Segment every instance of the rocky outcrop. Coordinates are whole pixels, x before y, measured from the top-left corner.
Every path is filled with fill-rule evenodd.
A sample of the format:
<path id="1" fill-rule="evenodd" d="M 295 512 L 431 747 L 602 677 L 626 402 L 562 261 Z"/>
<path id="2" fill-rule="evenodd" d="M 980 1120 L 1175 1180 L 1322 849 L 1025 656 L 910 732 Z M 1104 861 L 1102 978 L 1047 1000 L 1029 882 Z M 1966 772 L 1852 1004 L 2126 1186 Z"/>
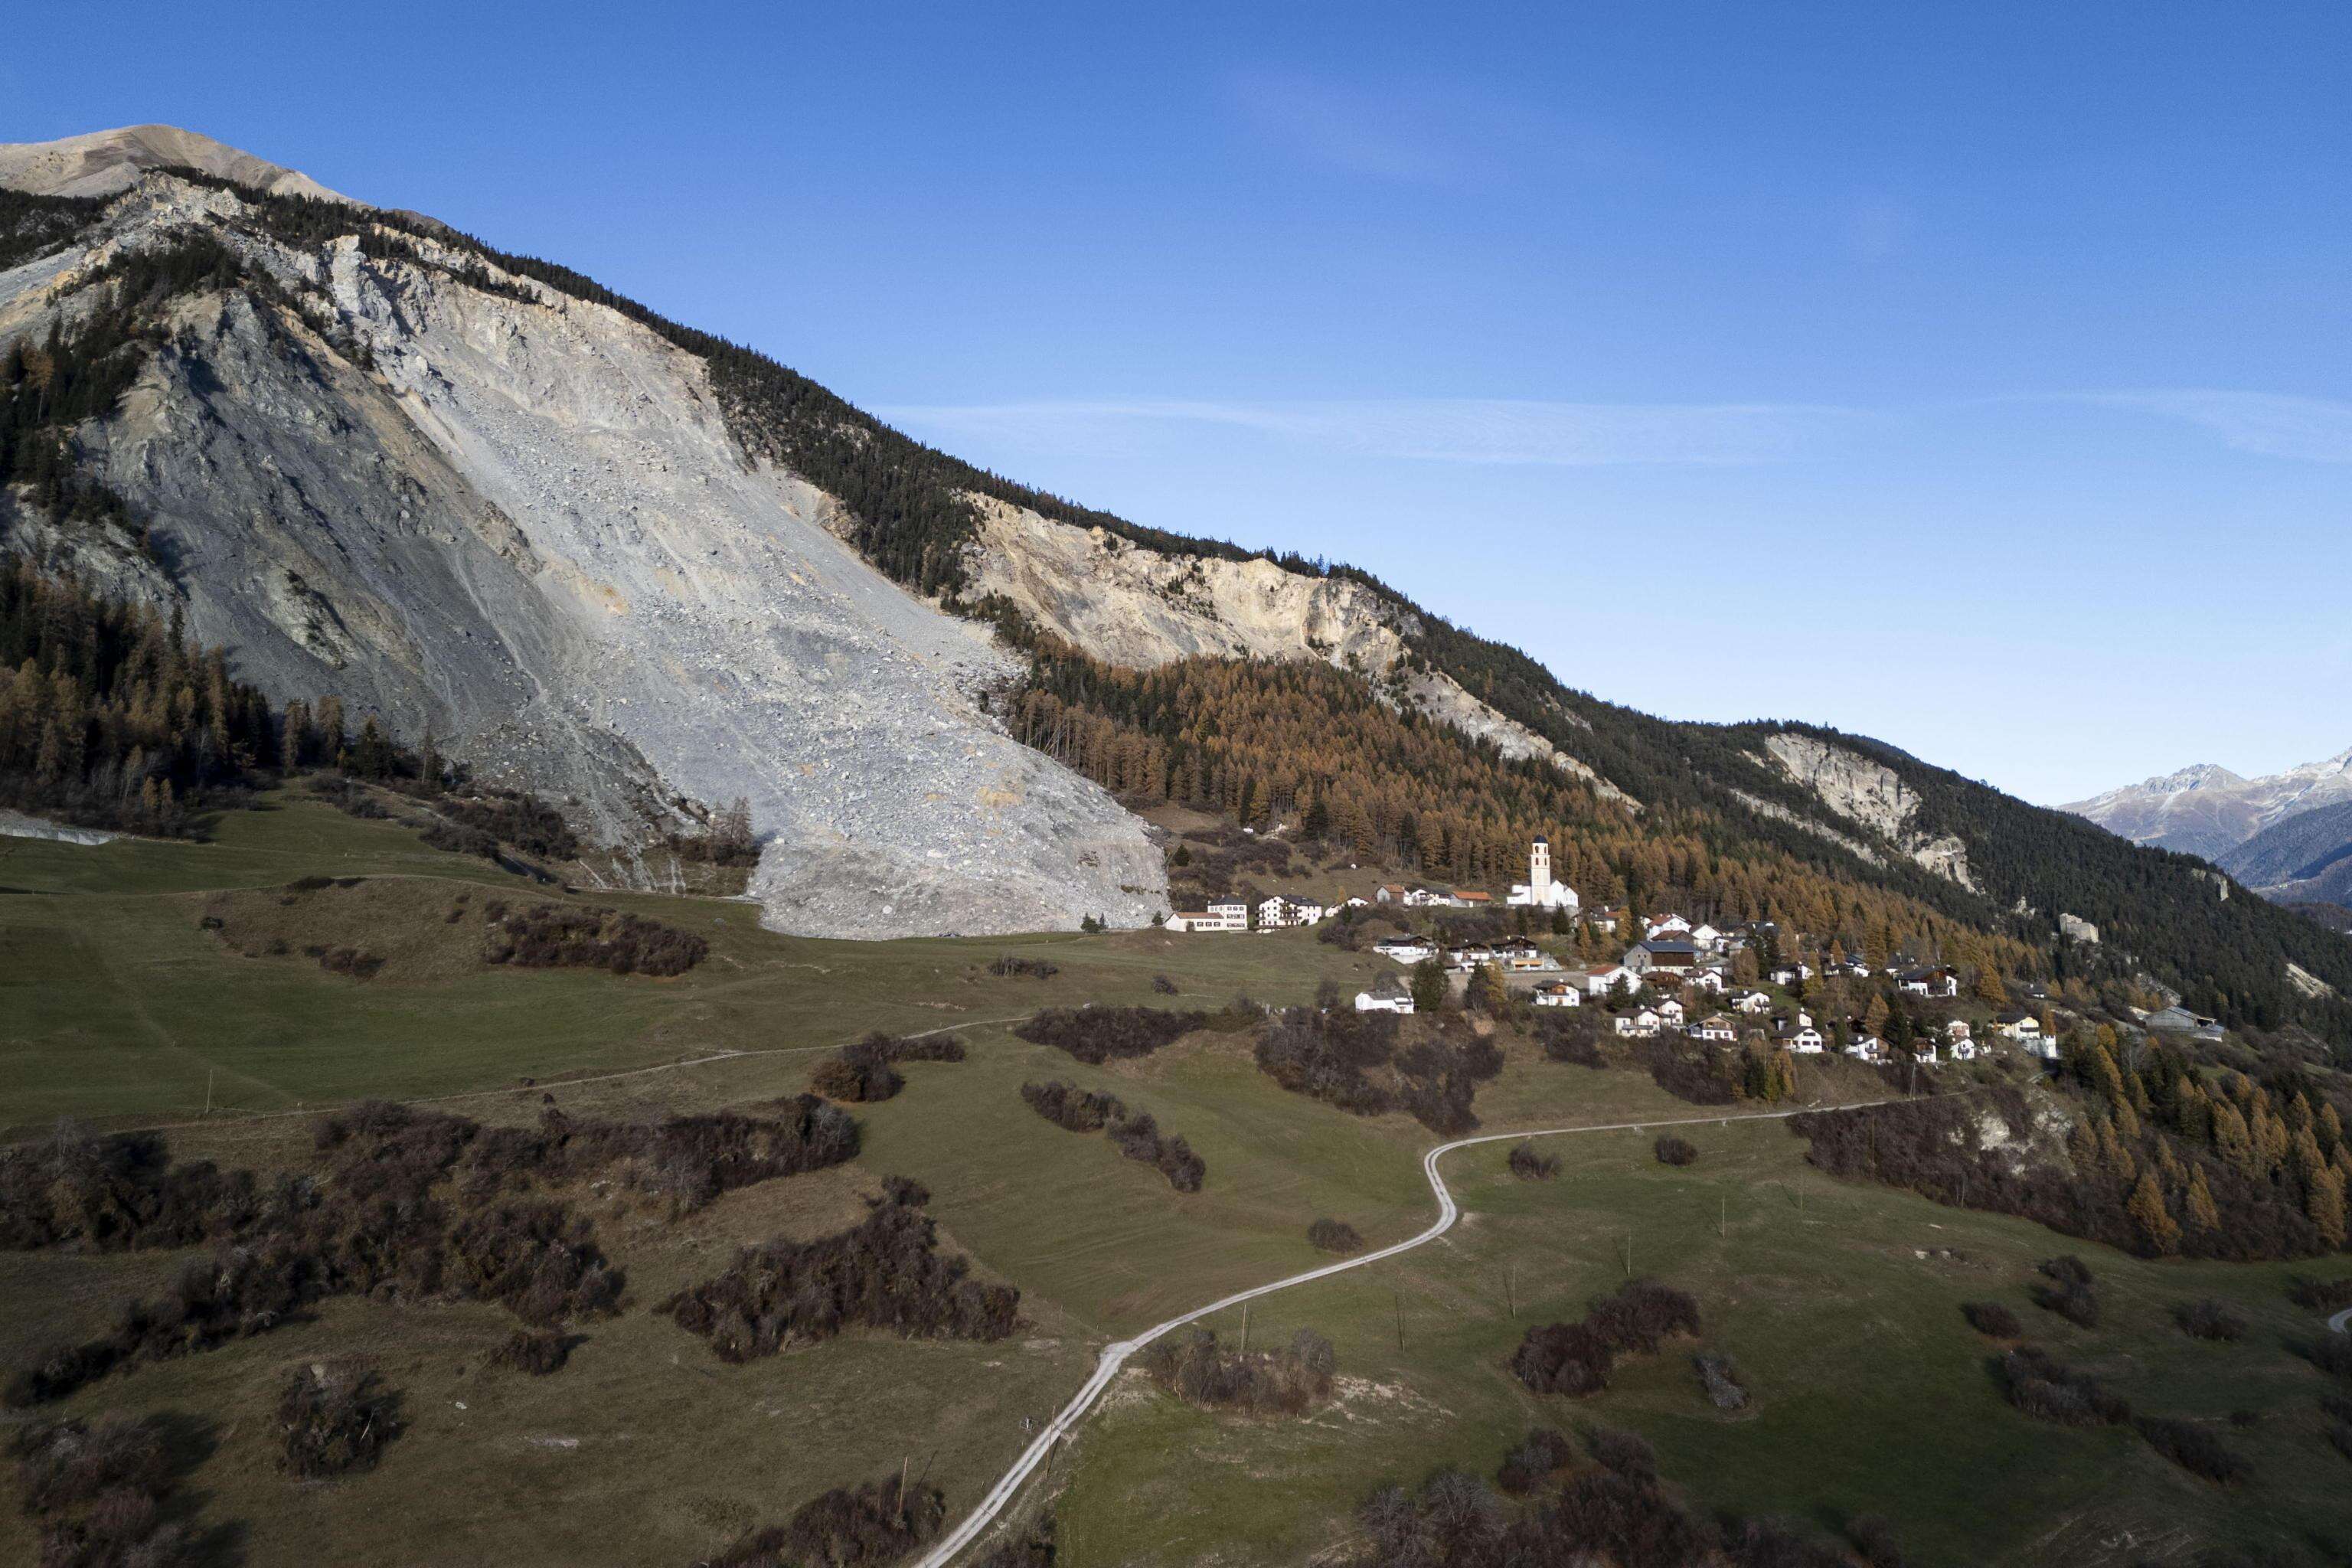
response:
<path id="1" fill-rule="evenodd" d="M 1801 733 L 1781 731 L 1764 742 L 1765 756 L 1757 760 L 1778 770 L 1807 790 L 1835 816 L 1858 826 L 1930 872 L 1968 888 L 1976 888 L 1969 868 L 1967 845 L 1956 836 L 1930 836 L 1913 826 L 1921 801 L 1892 769 L 1850 750 Z"/>
<path id="2" fill-rule="evenodd" d="M 0 186 L 39 195 L 87 197 L 112 195 L 131 187 L 150 170 L 169 167 L 191 167 L 273 194 L 342 201 L 348 200 L 297 171 L 268 163 L 203 135 L 168 125 L 150 124 L 94 132 L 48 142 L 0 145 Z"/>
<path id="3" fill-rule="evenodd" d="M 1160 552 L 1100 528 L 1079 528 L 993 498 L 972 495 L 982 525 L 966 559 L 974 596 L 1002 595 L 1041 626 L 1106 662 L 1143 668 L 1187 658 L 1318 658 L 1370 677 L 1385 700 L 1416 709 L 1500 750 L 1512 760 L 1540 757 L 1592 784 L 1603 796 L 1633 805 L 1632 798 L 1543 736 L 1483 702 L 1452 679 L 1408 658 L 1408 637 L 1418 630 L 1411 615 L 1360 580 L 1295 573 L 1264 558 L 1243 561 Z"/>
<path id="4" fill-rule="evenodd" d="M 152 524 L 151 556 L 79 534 L 70 547 L 82 566 L 118 589 L 183 605 L 196 637 L 232 648 L 239 673 L 280 698 L 335 693 L 413 739 L 427 728 L 479 771 L 561 798 L 601 837 L 627 841 L 662 826 L 675 800 L 749 801 L 765 850 L 751 886 L 772 927 L 808 934 L 875 937 L 1076 927 L 1085 915 L 1137 926 L 1167 906 L 1160 857 L 1144 826 L 1098 788 L 1002 733 L 976 700 L 1013 668 L 981 630 L 910 595 L 876 571 L 824 526 L 839 503 L 787 472 L 748 460 L 723 420 L 703 362 L 611 308 L 552 292 L 410 236 L 411 255 L 365 256 L 355 239 L 295 251 L 239 222 L 236 195 L 150 173 L 115 200 L 99 231 L 68 253 L 0 274 L 0 343 L 88 308 L 89 272 L 107 255 L 197 231 L 227 245 L 299 308 L 242 288 L 180 298 L 141 378 L 112 418 L 76 433 L 91 468 Z M 52 531 L 17 500 L 0 505 L 0 528 L 21 548 Z"/>

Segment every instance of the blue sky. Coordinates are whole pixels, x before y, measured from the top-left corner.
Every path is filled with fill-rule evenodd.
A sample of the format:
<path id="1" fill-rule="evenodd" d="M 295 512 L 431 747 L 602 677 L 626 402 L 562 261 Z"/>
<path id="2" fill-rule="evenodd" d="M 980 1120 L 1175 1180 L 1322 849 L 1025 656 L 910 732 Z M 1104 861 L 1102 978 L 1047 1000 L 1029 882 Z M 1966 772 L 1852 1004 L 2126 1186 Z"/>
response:
<path id="1" fill-rule="evenodd" d="M 2352 746 L 2352 6 L 2030 5 L 1036 6 L 162 6 L 25 7 L 0 58 L 0 140 L 37 140 L 150 120 L 196 128 L 372 202 L 421 208 L 509 247 L 556 257 L 678 318 L 751 342 L 960 455 L 1143 521 L 1358 562 L 1455 620 L 1528 648 L 1574 686 L 1678 718 L 1803 717 L 1872 734 L 2043 802 L 2202 761 L 2265 772 Z"/>

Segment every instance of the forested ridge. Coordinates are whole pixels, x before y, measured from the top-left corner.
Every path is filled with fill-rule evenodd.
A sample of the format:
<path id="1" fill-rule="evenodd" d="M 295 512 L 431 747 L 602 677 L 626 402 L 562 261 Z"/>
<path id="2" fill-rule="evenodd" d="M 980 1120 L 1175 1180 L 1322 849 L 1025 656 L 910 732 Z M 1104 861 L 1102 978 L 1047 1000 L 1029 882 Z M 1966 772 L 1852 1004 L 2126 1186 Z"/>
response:
<path id="1" fill-rule="evenodd" d="M 1904 934 L 1968 927 L 2047 956 L 2020 972 L 2135 961 L 2200 1008 L 2235 1025 L 2304 1025 L 2352 1042 L 2352 943 L 2240 893 L 2224 902 L 2194 861 L 2135 847 L 1869 742 L 1812 731 L 1885 760 L 1925 797 L 1919 828 L 1962 837 L 1985 893 L 1974 893 L 1891 854 L 1880 865 L 1750 805 L 1744 795 L 1820 820 L 1820 803 L 1752 752 L 1780 724 L 1708 725 L 1663 721 L 1568 688 L 1529 656 L 1454 626 L 1360 570 L 1143 527 L 978 468 L 894 430 L 769 355 L 677 323 L 562 265 L 508 252 L 417 216 L 259 192 L 194 170 L 172 174 L 240 197 L 235 226 L 301 250 L 354 235 L 369 255 L 436 268 L 472 287 L 527 297 L 526 279 L 563 297 L 609 307 L 704 360 L 737 439 L 844 501 L 864 555 L 898 581 L 961 609 L 978 493 L 1173 554 L 1270 560 L 1290 571 L 1360 581 L 1396 605 L 1410 660 L 1436 671 L 1595 770 L 1642 805 L 1629 816 L 1539 763 L 1510 764 L 1467 738 L 1421 731 L 1337 679 L 1276 679 L 1251 694 L 1258 729 L 1234 733 L 1188 731 L 1173 717 L 1177 701 L 1214 697 L 1233 723 L 1246 679 L 1186 668 L 1171 688 L 1049 660 L 1032 678 L 1045 698 L 1012 716 L 1019 731 L 1118 790 L 1207 805 L 1251 820 L 1280 806 L 1320 810 L 1339 835 L 1391 843 L 1432 875 L 1488 884 L 1505 880 L 1531 827 L 1548 827 L 1573 847 L 1562 872 L 1595 900 L 1688 889 L 1733 918 L 1772 910 L 1818 931 L 1881 923 Z M 107 497 L 76 498 L 58 413 L 24 414 L 22 370 L 5 416 L 16 477 L 51 485 L 50 501 L 105 515 Z M 142 309 L 176 291 L 236 283 L 309 316 L 299 291 L 189 250 L 135 291 Z M 103 205 L 22 199 L 0 207 L 0 247 L 52 247 L 94 220 Z M 137 315 L 123 321 L 124 353 L 89 353 L 90 414 L 136 355 Z M 2059 910 L 2091 919 L 2108 934 L 2105 952 L 2069 950 L 2053 930 Z M 2284 974 L 2289 959 L 2336 987 L 2337 996 L 2304 997 Z M 1269 760 L 1275 731 L 1287 735 L 1291 760 Z M 1761 876 L 1780 886 L 1768 902 L 1757 895 Z"/>

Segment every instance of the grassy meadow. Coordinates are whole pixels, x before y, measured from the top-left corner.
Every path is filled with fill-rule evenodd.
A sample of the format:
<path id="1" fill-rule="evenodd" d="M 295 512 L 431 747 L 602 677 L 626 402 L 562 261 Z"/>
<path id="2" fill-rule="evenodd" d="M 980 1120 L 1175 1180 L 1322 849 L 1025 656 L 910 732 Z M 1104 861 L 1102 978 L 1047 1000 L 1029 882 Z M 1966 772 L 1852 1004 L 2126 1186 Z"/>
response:
<path id="1" fill-rule="evenodd" d="M 1420 1230 L 1433 1211 L 1417 1163 L 1433 1136 L 1401 1115 L 1360 1120 L 1280 1090 L 1254 1067 L 1245 1036 L 1200 1033 L 1148 1059 L 1091 1068 L 1013 1037 L 1007 1026 L 1042 1005 L 1096 1001 L 1218 1008 L 1237 992 L 1278 1004 L 1390 967 L 1296 933 L 1236 939 L 1136 933 L 855 943 L 778 937 L 732 900 L 583 894 L 705 935 L 711 955 L 675 981 L 485 966 L 473 910 L 563 896 L 309 800 L 224 817 L 210 845 L 0 843 L 0 1121 L 30 1139 L 67 1114 L 102 1126 L 168 1125 L 175 1152 L 262 1167 L 310 1159 L 309 1110 L 369 1095 L 437 1100 L 485 1121 L 644 1114 L 751 1105 L 802 1089 L 817 1053 L 869 1030 L 955 1029 L 971 1049 L 964 1063 L 910 1063 L 898 1098 L 857 1108 L 865 1151 L 852 1165 L 735 1190 L 682 1222 L 598 1189 L 572 1194 L 631 1281 L 624 1315 L 594 1324 L 563 1372 L 536 1379 L 484 1365 L 514 1321 L 489 1305 L 331 1300 L 310 1321 L 93 1383 L 53 1412 L 184 1415 L 202 1521 L 247 1563 L 688 1563 L 824 1490 L 909 1467 L 967 1508 L 1077 1384 L 1103 1344 L 1226 1292 L 1314 1266 L 1308 1221 L 1342 1218 L 1376 1246 Z M 2318 1328 L 2283 1297 L 2290 1268 L 2144 1263 L 2022 1225 L 1818 1176 L 1782 1122 L 1708 1117 L 1633 1072 L 1559 1066 L 1514 1039 L 1503 1076 L 1478 1093 L 1482 1130 L 1670 1121 L 1701 1152 L 1687 1170 L 1657 1164 L 1647 1131 L 1557 1136 L 1558 1180 L 1518 1182 L 1496 1142 L 1449 1157 L 1462 1222 L 1429 1247 L 1256 1304 L 1247 1331 L 1260 1346 L 1312 1326 L 1337 1345 L 1340 1397 L 1302 1418 L 1255 1418 L 1192 1410 L 1128 1373 L 1023 1500 L 1056 1509 L 1066 1564 L 1300 1563 L 1336 1549 L 1367 1491 L 1454 1464 L 1487 1473 L 1530 1425 L 1638 1429 L 1692 1507 L 1786 1515 L 1827 1534 L 1857 1512 L 1887 1516 L 1916 1564 L 2189 1563 L 2200 1544 L 2342 1553 L 2352 1540 L 2352 1468 L 2319 1438 L 2320 1375 L 2294 1351 Z M 863 1332 L 734 1367 L 649 1309 L 750 1242 L 840 1229 L 889 1173 L 923 1182 L 946 1243 L 1023 1292 L 1024 1331 L 1000 1343 L 914 1342 Z M 1527 1326 L 1573 1316 L 1625 1277 L 1630 1263 L 1697 1296 L 1709 1347 L 1739 1363 L 1754 1402 L 1727 1417 L 1701 1399 L 1685 1345 L 1623 1362 L 1610 1390 L 1581 1402 L 1527 1394 L 1502 1365 Z M 2033 1342 L 2105 1377 L 2142 1410 L 2216 1421 L 2259 1479 L 2227 1491 L 2178 1471 L 2128 1430 L 2042 1426 L 2005 1406 L 1959 1301 L 2010 1303 Z M 404 1395 L 404 1432 L 367 1475 L 298 1486 L 273 1467 L 271 1402 L 292 1368 L 352 1350 L 372 1353 Z M 181 1254 L 0 1253 L 0 1364 L 103 1329 L 117 1300 L 161 1288 Z M 1204 1190 L 1183 1195 L 1098 1136 L 1062 1132 L 1023 1105 L 1020 1084 L 1048 1076 L 1113 1092 L 1188 1140 L 1208 1164 Z M 2091 1264 L 2107 1310 L 2098 1331 L 2078 1330 L 2029 1304 L 2032 1264 L 2064 1250 Z M 2253 1328 L 2234 1346 L 2194 1342 L 2171 1324 L 2175 1303 L 2209 1295 L 2235 1303 Z M 325 973 L 303 945 L 359 945 L 385 961 L 369 980 Z M 1840 1065 L 1808 1068 L 1808 1097 L 1872 1092 Z M 990 975 L 1005 952 L 1058 964 L 1045 980 Z M 30 1560 L 31 1536 L 2 1510 L 0 1561 Z M 301 877 L 364 878 L 354 886 L 289 889 Z"/>

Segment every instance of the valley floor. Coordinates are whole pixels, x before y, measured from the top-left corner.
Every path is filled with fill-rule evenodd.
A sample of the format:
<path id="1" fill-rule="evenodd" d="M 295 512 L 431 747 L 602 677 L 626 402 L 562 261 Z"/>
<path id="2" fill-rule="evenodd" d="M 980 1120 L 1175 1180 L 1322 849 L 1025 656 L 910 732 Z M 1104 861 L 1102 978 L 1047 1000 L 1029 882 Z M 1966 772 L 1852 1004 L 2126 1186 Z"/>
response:
<path id="1" fill-rule="evenodd" d="M 71 1115 L 100 1127 L 166 1125 L 176 1154 L 263 1168 L 308 1157 L 310 1111 L 363 1096 L 438 1100 L 486 1122 L 535 1121 L 547 1098 L 574 1118 L 746 1107 L 801 1090 L 820 1054 L 869 1030 L 955 1029 L 971 1048 L 963 1063 L 911 1063 L 898 1098 L 855 1108 L 866 1140 L 855 1163 L 738 1189 L 679 1223 L 590 1207 L 630 1292 L 556 1375 L 531 1379 L 484 1364 L 513 1321 L 488 1305 L 331 1300 L 309 1321 L 92 1383 L 55 1413 L 179 1412 L 204 1458 L 190 1486 L 228 1556 L 250 1563 L 690 1563 L 823 1491 L 910 1468 L 962 1515 L 1084 1379 L 1102 1346 L 1206 1300 L 1315 1266 L 1308 1221 L 1344 1219 L 1374 1247 L 1414 1235 L 1433 1216 L 1419 1159 L 1435 1137 L 1402 1115 L 1360 1120 L 1276 1089 L 1239 1036 L 1200 1032 L 1147 1059 L 1088 1068 L 1009 1030 L 1042 1005 L 1299 1003 L 1327 976 L 1353 985 L 1392 966 L 1294 933 L 1234 939 L 1137 933 L 860 944 L 779 938 L 739 901 L 593 895 L 707 937 L 711 955 L 677 980 L 483 966 L 456 901 L 566 900 L 310 801 L 226 817 L 211 844 L 0 842 L 0 1115 L 25 1139 Z M 1303 1417 L 1242 1417 L 1195 1410 L 1127 1372 L 1012 1510 L 1055 1509 L 1066 1564 L 1301 1563 L 1342 1552 L 1365 1494 L 1455 1464 L 1486 1475 L 1531 1426 L 1631 1427 L 1655 1444 L 1664 1477 L 1693 1508 L 1786 1516 L 1827 1539 L 1855 1513 L 1885 1515 L 1915 1564 L 2185 1563 L 2214 1542 L 2280 1560 L 2346 1550 L 2351 1468 L 2319 1438 L 2323 1376 L 2295 1352 L 2324 1327 L 2284 1300 L 2293 1267 L 2142 1262 L 2011 1221 L 1820 1176 L 1783 1122 L 1736 1121 L 1684 1127 L 1698 1163 L 1660 1166 L 1645 1132 L 1551 1139 L 1564 1170 L 1549 1183 L 1513 1178 L 1501 1142 L 1448 1157 L 1461 1222 L 1428 1247 L 1254 1305 L 1254 1345 L 1313 1327 L 1337 1347 L 1339 1397 Z M 839 1229 L 889 1174 L 928 1186 L 946 1244 L 1022 1291 L 1023 1331 L 1000 1342 L 908 1342 L 866 1331 L 735 1366 L 648 1308 L 754 1241 Z M 2153 1412 L 2210 1422 L 2254 1463 L 2256 1480 L 2225 1491 L 2174 1468 L 2129 1431 L 2037 1426 L 2006 1405 L 1960 1301 L 2011 1305 L 2032 1339 Z M 1623 1362 L 1612 1389 L 1580 1402 L 1528 1394 L 1503 1364 L 1528 1325 L 1572 1317 L 1626 1276 L 1629 1262 L 1699 1300 L 1702 1342 Z M 272 1401 L 290 1368 L 352 1350 L 371 1352 L 404 1395 L 404 1431 L 373 1471 L 335 1483 L 292 1483 L 272 1463 Z M 186 1255 L 0 1252 L 0 1365 L 104 1328 L 119 1299 L 160 1289 Z M 1561 1066 L 1517 1040 L 1475 1103 L 1483 1131 L 1702 1116 L 1634 1071 Z M 1046 1077 L 1112 1092 L 1188 1140 L 1208 1166 L 1198 1194 L 1032 1113 L 1019 1086 Z M 2071 1250 L 2091 1264 L 2107 1308 L 2099 1329 L 2074 1329 L 2028 1302 L 2033 1264 Z M 364 981 L 261 948 L 273 921 L 297 920 L 314 942 L 363 945 L 386 963 Z M 2231 1302 L 2252 1326 L 2236 1345 L 2191 1341 L 2172 1325 L 2174 1305 L 2205 1296 Z M 1699 1397 L 1692 1349 L 1732 1355 L 1756 1397 L 1729 1417 Z M 1800 1087 L 1807 1098 L 1879 1092 L 1836 1062 Z M 13 1508 L 0 1511 L 0 1561 L 30 1561 L 33 1542 Z M 1045 980 L 990 973 L 1004 953 L 1058 965 Z M 278 893 L 299 877 L 365 877 L 358 886 Z"/>

